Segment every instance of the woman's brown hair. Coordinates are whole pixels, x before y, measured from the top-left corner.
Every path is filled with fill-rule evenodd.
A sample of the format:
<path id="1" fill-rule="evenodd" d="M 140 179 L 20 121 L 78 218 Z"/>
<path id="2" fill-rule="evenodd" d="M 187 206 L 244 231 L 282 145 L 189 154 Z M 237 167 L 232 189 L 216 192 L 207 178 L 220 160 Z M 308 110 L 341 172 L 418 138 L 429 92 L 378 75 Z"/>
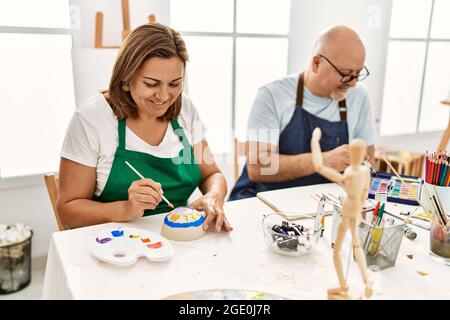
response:
<path id="1" fill-rule="evenodd" d="M 121 46 L 118 56 L 114 65 L 109 85 L 108 96 L 108 101 L 116 117 L 121 120 L 130 117 L 135 119 L 138 115 L 138 108 L 131 96 L 130 92 L 122 89 L 123 85 L 128 83 L 136 72 L 140 69 L 144 62 L 153 57 L 168 58 L 179 57 L 185 66 L 188 60 L 188 56 L 184 40 L 178 32 L 167 26 L 157 23 L 150 23 L 138 27 L 130 33 Z M 168 109 L 165 114 L 158 118 L 161 120 L 170 121 L 178 117 L 181 109 L 182 94 L 180 94 L 174 102 Z"/>

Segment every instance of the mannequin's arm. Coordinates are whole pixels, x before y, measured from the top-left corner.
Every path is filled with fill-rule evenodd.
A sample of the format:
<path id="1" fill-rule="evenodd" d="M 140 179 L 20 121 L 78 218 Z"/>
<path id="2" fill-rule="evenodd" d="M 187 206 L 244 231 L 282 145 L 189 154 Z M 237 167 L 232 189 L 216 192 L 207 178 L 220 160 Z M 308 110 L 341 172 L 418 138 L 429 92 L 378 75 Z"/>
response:
<path id="1" fill-rule="evenodd" d="M 336 170 L 332 168 L 324 166 L 323 161 L 319 140 L 320 142 L 321 134 L 320 128 L 316 128 L 313 132 L 311 142 L 311 147 L 312 159 L 315 170 L 320 174 L 326 178 L 337 183 L 344 183 L 344 176 Z"/>

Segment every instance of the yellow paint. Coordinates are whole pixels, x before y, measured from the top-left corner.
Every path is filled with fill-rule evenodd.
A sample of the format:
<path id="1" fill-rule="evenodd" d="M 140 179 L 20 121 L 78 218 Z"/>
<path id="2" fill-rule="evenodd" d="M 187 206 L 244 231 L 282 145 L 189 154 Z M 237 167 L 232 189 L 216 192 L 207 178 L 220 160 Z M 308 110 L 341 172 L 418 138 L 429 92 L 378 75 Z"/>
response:
<path id="1" fill-rule="evenodd" d="M 427 219 L 431 219 L 432 217 L 432 213 L 428 211 L 427 212 L 423 212 L 416 215 L 419 217 L 425 218 Z"/>

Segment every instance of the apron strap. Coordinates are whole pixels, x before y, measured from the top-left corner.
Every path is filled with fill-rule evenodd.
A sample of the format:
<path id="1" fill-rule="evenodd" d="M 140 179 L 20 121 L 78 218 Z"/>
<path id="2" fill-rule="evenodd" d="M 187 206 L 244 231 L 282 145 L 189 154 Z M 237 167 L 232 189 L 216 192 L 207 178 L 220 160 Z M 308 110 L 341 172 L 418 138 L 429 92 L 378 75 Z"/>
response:
<path id="1" fill-rule="evenodd" d="M 339 106 L 340 118 L 341 122 L 346 122 L 347 120 L 347 113 L 346 100 L 344 99 L 340 101 L 339 102 Z"/>
<path id="2" fill-rule="evenodd" d="M 296 108 L 301 108 L 303 103 L 303 98 L 304 80 L 304 72 L 300 73 L 298 81 L 296 97 Z"/>
<path id="3" fill-rule="evenodd" d="M 302 108 L 303 102 L 304 79 L 304 72 L 303 72 L 301 73 L 300 73 L 297 87 L 296 102 L 296 108 Z M 339 105 L 340 121 L 342 122 L 346 122 L 347 120 L 347 110 L 346 103 L 345 99 L 341 101 L 339 101 Z"/>
<path id="4" fill-rule="evenodd" d="M 124 119 L 120 119 L 122 120 L 118 120 L 118 126 L 119 144 L 119 148 L 125 150 L 125 144 L 126 126 L 126 120 Z"/>
<path id="5" fill-rule="evenodd" d="M 186 137 L 183 129 L 179 124 L 177 120 L 178 119 L 175 119 L 171 121 L 171 124 L 173 128 L 175 133 L 178 137 L 180 141 L 183 145 L 186 148 L 190 147 L 190 146 Z"/>

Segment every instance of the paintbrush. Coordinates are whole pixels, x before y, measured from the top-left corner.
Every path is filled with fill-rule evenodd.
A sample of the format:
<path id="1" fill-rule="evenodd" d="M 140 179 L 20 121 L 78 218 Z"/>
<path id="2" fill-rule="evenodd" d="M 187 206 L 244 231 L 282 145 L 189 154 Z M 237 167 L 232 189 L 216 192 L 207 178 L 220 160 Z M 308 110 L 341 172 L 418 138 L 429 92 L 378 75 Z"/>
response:
<path id="1" fill-rule="evenodd" d="M 433 187 L 436 197 L 439 211 L 441 212 L 442 220 L 443 220 L 443 224 L 446 225 L 448 221 L 447 220 L 447 219 L 444 208 L 441 201 L 436 188 L 433 184 Z"/>
<path id="2" fill-rule="evenodd" d="M 127 161 L 124 162 L 142 179 L 145 179 L 145 177 L 139 172 Z M 174 205 L 167 200 L 162 194 L 160 194 L 161 198 L 167 203 L 170 208 L 174 208 Z"/>
<path id="3" fill-rule="evenodd" d="M 376 177 L 377 173 L 377 172 L 368 160 L 364 160 L 363 164 L 368 167 L 369 167 L 371 173 L 375 175 Z"/>

